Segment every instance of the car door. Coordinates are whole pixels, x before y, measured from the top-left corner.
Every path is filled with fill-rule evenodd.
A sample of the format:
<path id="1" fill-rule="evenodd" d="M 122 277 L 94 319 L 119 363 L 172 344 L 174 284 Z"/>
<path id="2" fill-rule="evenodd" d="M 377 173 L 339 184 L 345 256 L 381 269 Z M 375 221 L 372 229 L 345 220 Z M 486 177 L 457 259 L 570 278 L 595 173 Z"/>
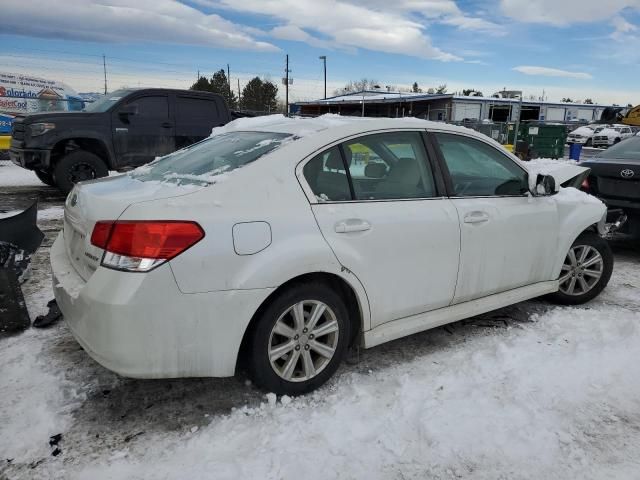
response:
<path id="1" fill-rule="evenodd" d="M 539 282 L 551 280 L 558 239 L 558 215 L 556 203 L 547 197 L 532 197 L 528 191 L 528 174 L 521 166 L 504 152 L 485 141 L 470 136 L 447 133 L 434 133 L 431 137 L 437 146 L 453 204 L 457 211 L 461 229 L 461 245 L 460 266 L 453 303 L 459 303 Z"/>
<path id="2" fill-rule="evenodd" d="M 148 163 L 158 156 L 162 156 L 175 151 L 175 130 L 170 109 L 169 98 L 166 94 L 153 94 L 133 98 L 114 109 L 112 116 L 114 147 L 119 160 L 119 166 L 135 166 Z"/>
<path id="3" fill-rule="evenodd" d="M 451 202 L 437 185 L 432 162 L 428 157 L 422 133 L 417 131 L 396 131 L 361 136 L 332 147 L 311 159 L 303 168 L 304 176 L 315 196 L 312 209 L 323 235 L 342 265 L 356 275 L 365 288 L 370 303 L 372 327 L 391 321 L 449 305 L 454 295 L 460 249 L 460 232 L 456 211 Z"/>
<path id="4" fill-rule="evenodd" d="M 175 125 L 176 149 L 184 148 L 209 136 L 213 128 L 224 125 L 227 121 L 223 113 L 219 111 L 219 106 L 215 98 L 198 97 L 181 94 L 175 95 Z"/>

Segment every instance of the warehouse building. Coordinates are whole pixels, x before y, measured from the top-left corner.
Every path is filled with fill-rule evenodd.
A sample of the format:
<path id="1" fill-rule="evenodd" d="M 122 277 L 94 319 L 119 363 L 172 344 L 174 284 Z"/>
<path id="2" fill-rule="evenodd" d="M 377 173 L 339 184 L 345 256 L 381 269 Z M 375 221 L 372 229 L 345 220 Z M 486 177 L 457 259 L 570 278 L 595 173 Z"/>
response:
<path id="1" fill-rule="evenodd" d="M 434 94 L 368 91 L 363 91 L 312 101 L 298 102 L 290 106 L 291 113 L 306 116 L 315 116 L 327 113 L 356 116 L 393 117 L 412 116 L 437 121 L 456 122 L 489 120 L 495 122 L 515 121 L 521 108 L 520 120 L 563 122 L 591 122 L 599 119 L 602 112 L 609 105 L 599 105 L 523 100 L 521 103 L 519 98 L 504 98 L 461 96 L 450 94 Z"/>

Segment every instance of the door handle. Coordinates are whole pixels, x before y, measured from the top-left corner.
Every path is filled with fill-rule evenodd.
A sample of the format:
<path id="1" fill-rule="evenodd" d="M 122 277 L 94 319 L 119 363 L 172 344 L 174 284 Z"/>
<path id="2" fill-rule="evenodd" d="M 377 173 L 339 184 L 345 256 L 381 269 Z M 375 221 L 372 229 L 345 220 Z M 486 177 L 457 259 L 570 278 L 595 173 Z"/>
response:
<path id="1" fill-rule="evenodd" d="M 161 127 L 164 128 L 169 128 L 173 127 L 173 124 L 169 122 L 165 122 L 161 124 Z"/>
<path id="2" fill-rule="evenodd" d="M 478 223 L 483 223 L 489 221 L 489 216 L 486 212 L 478 211 L 467 213 L 464 218 L 464 223 L 469 223 L 473 224 Z"/>
<path id="3" fill-rule="evenodd" d="M 346 233 L 367 231 L 371 229 L 371 224 L 365 220 L 357 219 L 347 219 L 339 222 L 335 224 L 335 233 Z"/>

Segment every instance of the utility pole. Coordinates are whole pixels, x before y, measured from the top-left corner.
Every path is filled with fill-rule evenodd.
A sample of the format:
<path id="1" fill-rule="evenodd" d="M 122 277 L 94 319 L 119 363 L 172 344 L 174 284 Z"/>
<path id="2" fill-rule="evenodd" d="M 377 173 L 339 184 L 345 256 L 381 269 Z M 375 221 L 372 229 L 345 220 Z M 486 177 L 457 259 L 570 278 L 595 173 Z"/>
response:
<path id="1" fill-rule="evenodd" d="M 238 98 L 238 109 L 241 110 L 241 97 L 240 82 L 239 78 L 237 78 L 237 82 Z"/>
<path id="2" fill-rule="evenodd" d="M 106 62 L 106 57 L 104 53 L 103 55 L 103 63 L 104 81 L 104 93 L 106 96 L 107 92 L 107 81 Z"/>
<path id="3" fill-rule="evenodd" d="M 230 82 L 230 68 L 228 63 L 227 65 L 227 79 L 229 90 L 229 101 L 231 100 L 232 94 L 232 90 Z"/>
<path id="4" fill-rule="evenodd" d="M 324 98 L 326 101 L 327 95 L 327 82 L 326 63 L 326 59 L 327 59 L 326 55 L 322 55 L 324 56 L 319 56 L 319 59 L 323 61 L 324 79 Z"/>
<path id="5" fill-rule="evenodd" d="M 285 115 L 288 116 L 289 112 L 289 58 L 288 54 L 286 54 L 285 75 L 285 86 L 286 106 Z"/>

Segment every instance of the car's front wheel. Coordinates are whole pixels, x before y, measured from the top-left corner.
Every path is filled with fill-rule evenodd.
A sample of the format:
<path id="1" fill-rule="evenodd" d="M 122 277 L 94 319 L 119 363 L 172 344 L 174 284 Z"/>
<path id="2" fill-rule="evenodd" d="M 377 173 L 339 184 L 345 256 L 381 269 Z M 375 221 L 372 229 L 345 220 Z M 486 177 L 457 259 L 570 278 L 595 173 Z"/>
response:
<path id="1" fill-rule="evenodd" d="M 249 373 L 255 383 L 265 389 L 276 394 L 299 395 L 314 390 L 323 384 L 334 374 L 346 353 L 350 336 L 350 326 L 347 309 L 343 300 L 333 289 L 321 283 L 304 283 L 292 287 L 282 292 L 264 311 L 258 320 L 251 339 L 249 366 Z"/>
<path id="2" fill-rule="evenodd" d="M 606 240 L 592 232 L 584 232 L 574 242 L 566 256 L 562 267 L 559 282 L 559 291 L 550 295 L 550 299 L 560 304 L 573 305 L 581 304 L 589 301 L 596 297 L 607 285 L 612 274 L 614 261 L 612 252 Z"/>

